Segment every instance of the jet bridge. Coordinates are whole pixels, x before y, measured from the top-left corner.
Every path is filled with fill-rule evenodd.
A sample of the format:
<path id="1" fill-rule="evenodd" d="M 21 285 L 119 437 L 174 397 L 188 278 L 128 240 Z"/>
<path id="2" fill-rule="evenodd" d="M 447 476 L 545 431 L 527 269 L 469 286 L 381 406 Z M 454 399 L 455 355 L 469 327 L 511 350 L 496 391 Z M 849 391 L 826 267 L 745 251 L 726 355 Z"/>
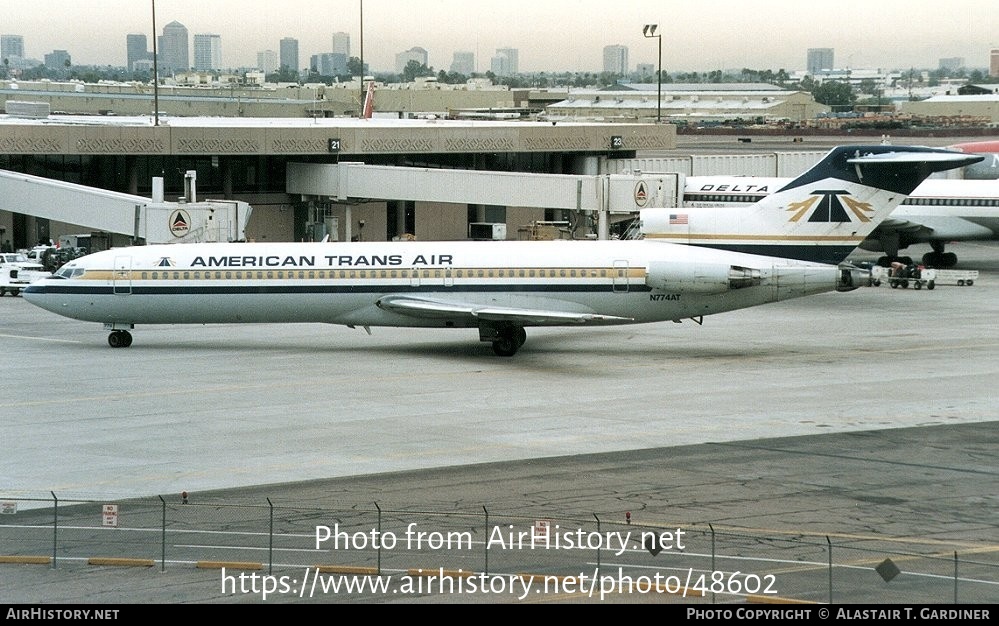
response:
<path id="1" fill-rule="evenodd" d="M 334 164 L 288 163 L 286 189 L 288 193 L 329 199 L 346 203 L 375 199 L 545 208 L 598 213 L 598 239 L 609 238 L 609 216 L 613 214 L 632 214 L 644 208 L 665 208 L 678 206 L 683 186 L 682 174 L 666 173 L 647 174 L 561 175 L 370 165 L 351 162 Z"/>
<path id="2" fill-rule="evenodd" d="M 116 192 L 19 173 L 0 170 L 0 210 L 8 211 L 77 225 L 90 230 L 121 234 L 149 243 L 177 243 L 211 241 L 233 241 L 245 238 L 244 231 L 252 209 L 246 202 L 215 199 L 197 203 L 194 171 L 189 171 L 185 179 L 185 197 L 183 202 L 164 202 L 163 197 L 163 182 L 161 178 L 153 178 L 153 198 Z"/>

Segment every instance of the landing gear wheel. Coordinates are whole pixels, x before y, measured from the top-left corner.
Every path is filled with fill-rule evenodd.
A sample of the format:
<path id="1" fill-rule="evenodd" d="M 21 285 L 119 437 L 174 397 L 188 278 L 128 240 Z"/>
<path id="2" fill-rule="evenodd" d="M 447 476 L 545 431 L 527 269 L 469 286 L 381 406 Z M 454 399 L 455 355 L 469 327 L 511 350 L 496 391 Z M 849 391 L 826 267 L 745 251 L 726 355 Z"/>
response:
<path id="1" fill-rule="evenodd" d="M 526 330 L 522 327 L 516 327 L 513 332 L 513 336 L 516 341 L 518 349 L 526 342 Z"/>
<path id="2" fill-rule="evenodd" d="M 950 252 L 952 253 L 945 253 L 941 254 L 940 267 L 949 268 L 954 267 L 957 263 L 957 254 Z"/>
<path id="3" fill-rule="evenodd" d="M 513 338 L 505 337 L 492 342 L 492 346 L 495 354 L 499 356 L 508 357 L 513 356 L 517 351 L 519 347 Z"/>
<path id="4" fill-rule="evenodd" d="M 492 342 L 493 351 L 496 355 L 506 357 L 513 356 L 526 341 L 526 330 L 522 327 L 506 328 L 500 332 L 499 338 Z"/>
<path id="5" fill-rule="evenodd" d="M 132 335 L 127 331 L 121 330 L 117 330 L 110 333 L 108 337 L 108 342 L 111 348 L 128 348 L 132 343 Z"/>

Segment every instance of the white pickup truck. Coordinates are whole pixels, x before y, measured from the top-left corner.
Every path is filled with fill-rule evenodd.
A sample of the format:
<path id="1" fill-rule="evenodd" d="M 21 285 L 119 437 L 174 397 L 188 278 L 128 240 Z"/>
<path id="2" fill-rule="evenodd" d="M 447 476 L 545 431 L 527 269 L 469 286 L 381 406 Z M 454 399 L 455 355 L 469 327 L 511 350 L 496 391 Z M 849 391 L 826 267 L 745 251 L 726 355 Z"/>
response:
<path id="1" fill-rule="evenodd" d="M 28 259 L 24 253 L 6 253 L 0 253 L 0 296 L 10 293 L 14 296 L 18 296 L 23 288 L 35 280 L 51 275 L 50 273 L 45 271 L 41 264 Z"/>

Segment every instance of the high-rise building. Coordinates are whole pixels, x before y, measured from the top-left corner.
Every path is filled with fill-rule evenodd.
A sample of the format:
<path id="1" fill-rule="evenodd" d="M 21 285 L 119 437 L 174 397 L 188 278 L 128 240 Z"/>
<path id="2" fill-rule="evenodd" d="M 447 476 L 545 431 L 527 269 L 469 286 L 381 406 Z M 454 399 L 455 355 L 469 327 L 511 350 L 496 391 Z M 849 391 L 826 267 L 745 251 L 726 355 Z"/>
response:
<path id="1" fill-rule="evenodd" d="M 517 49 L 513 48 L 501 48 L 496 50 L 496 54 L 491 60 L 491 71 L 498 76 L 509 76 L 519 73 L 519 54 Z"/>
<path id="2" fill-rule="evenodd" d="M 44 64 L 46 68 L 56 70 L 66 70 L 71 64 L 71 57 L 67 50 L 53 50 L 53 52 L 44 55 Z"/>
<path id="3" fill-rule="evenodd" d="M 603 48 L 603 71 L 624 76 L 629 73 L 628 58 L 628 47 L 621 45 L 610 45 Z"/>
<path id="4" fill-rule="evenodd" d="M 952 57 L 950 58 L 943 58 L 939 59 L 939 70 L 956 71 L 965 67 L 965 59 L 962 57 Z"/>
<path id="5" fill-rule="evenodd" d="M 158 40 L 158 67 L 163 71 L 185 71 L 190 69 L 189 35 L 186 26 L 174 20 L 163 28 L 163 33 Z"/>
<path id="6" fill-rule="evenodd" d="M 345 32 L 338 32 L 333 34 L 332 39 L 332 52 L 342 54 L 349 59 L 350 55 L 350 35 Z"/>
<path id="7" fill-rule="evenodd" d="M 278 54 L 272 50 L 265 50 L 257 53 L 257 69 L 264 73 L 266 75 L 276 72 L 279 67 L 278 62 Z"/>
<path id="8" fill-rule="evenodd" d="M 414 47 L 396 55 L 396 72 L 401 74 L 404 70 L 410 61 L 416 61 L 422 66 L 427 66 L 428 62 L 428 51 L 421 47 Z"/>
<path id="9" fill-rule="evenodd" d="M 999 77 L 999 49 L 992 49 L 990 59 L 990 69 L 989 73 L 990 77 Z"/>
<path id="10" fill-rule="evenodd" d="M 322 76 L 341 76 L 348 74 L 347 65 L 347 57 L 342 53 L 320 53 L 311 57 L 310 67 Z"/>
<path id="11" fill-rule="evenodd" d="M 209 71 L 221 69 L 222 62 L 221 57 L 221 37 L 217 34 L 194 34 L 194 69 L 198 71 Z"/>
<path id="12" fill-rule="evenodd" d="M 824 70 L 834 70 L 834 49 L 830 48 L 813 48 L 807 50 L 807 73 L 811 75 L 817 74 Z"/>
<path id="13" fill-rule="evenodd" d="M 15 57 L 20 58 L 24 58 L 24 41 L 23 36 L 19 35 L 0 35 L 0 56 L 3 59 L 10 59 Z"/>
<path id="14" fill-rule="evenodd" d="M 136 61 L 143 61 L 151 58 L 151 53 L 148 49 L 147 42 L 147 38 L 145 34 L 128 34 L 126 37 L 127 53 L 127 69 L 134 72 Z"/>
<path id="15" fill-rule="evenodd" d="M 296 72 L 300 70 L 299 59 L 299 43 L 297 39 L 289 37 L 285 37 L 280 40 L 279 55 L 279 59 L 280 67 L 285 68 Z"/>
<path id="16" fill-rule="evenodd" d="M 450 71 L 467 76 L 475 72 L 475 58 L 473 52 L 461 51 L 456 51 L 453 55 L 453 59 L 450 67 Z"/>

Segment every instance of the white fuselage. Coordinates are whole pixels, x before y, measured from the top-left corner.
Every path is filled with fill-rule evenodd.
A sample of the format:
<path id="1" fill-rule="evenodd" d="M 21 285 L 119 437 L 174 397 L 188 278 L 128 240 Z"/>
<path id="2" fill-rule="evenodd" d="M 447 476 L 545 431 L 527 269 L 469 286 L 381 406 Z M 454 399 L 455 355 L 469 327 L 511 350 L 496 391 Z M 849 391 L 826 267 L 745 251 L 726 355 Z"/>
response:
<path id="1" fill-rule="evenodd" d="M 594 323 L 640 323 L 696 317 L 837 289 L 838 267 L 647 241 L 562 241 L 558 242 L 453 242 L 253 243 L 162 245 L 115 249 L 83 257 L 63 266 L 58 275 L 42 281 L 23 294 L 33 304 L 70 318 L 112 324 L 165 324 L 254 322 L 318 322 L 364 326 L 476 327 L 476 317 L 461 314 L 424 316 L 403 313 L 377 305 L 382 298 L 401 296 L 427 298 L 436 304 L 477 305 L 502 309 L 601 315 Z M 541 319 L 520 325 L 559 325 L 558 319 Z"/>

